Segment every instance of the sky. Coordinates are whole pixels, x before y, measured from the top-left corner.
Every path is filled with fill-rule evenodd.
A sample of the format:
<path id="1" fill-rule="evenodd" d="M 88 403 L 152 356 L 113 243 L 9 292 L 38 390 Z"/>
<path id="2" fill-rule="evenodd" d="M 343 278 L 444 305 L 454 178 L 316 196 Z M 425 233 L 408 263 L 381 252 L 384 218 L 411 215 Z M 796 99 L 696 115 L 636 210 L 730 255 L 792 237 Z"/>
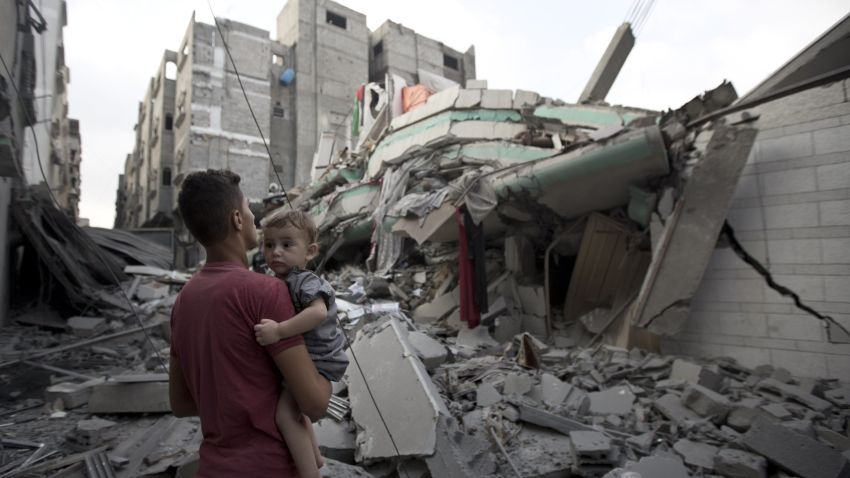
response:
<path id="1" fill-rule="evenodd" d="M 639 31 L 635 47 L 607 98 L 610 103 L 661 110 L 678 107 L 696 95 L 720 84 L 724 79 L 732 81 L 741 96 L 748 92 L 849 12 L 846 0 L 658 0 Z M 118 176 L 122 173 L 126 155 L 132 150 L 137 109 L 165 49 L 177 50 L 194 11 L 198 22 L 213 23 L 207 0 L 68 0 L 68 23 L 64 30 L 65 56 L 72 75 L 69 90 L 69 116 L 79 119 L 82 139 L 81 192 L 80 217 L 88 218 L 93 226 L 113 227 Z M 475 44 L 477 77 L 488 80 L 489 88 L 525 89 L 570 102 L 576 101 L 617 27 L 625 20 L 634 0 L 579 1 L 571 0 L 432 0 L 428 2 L 404 0 L 340 0 L 343 5 L 365 14 L 371 31 L 389 18 L 461 51 Z M 266 29 L 275 38 L 276 18 L 286 0 L 211 0 L 215 15 Z"/>

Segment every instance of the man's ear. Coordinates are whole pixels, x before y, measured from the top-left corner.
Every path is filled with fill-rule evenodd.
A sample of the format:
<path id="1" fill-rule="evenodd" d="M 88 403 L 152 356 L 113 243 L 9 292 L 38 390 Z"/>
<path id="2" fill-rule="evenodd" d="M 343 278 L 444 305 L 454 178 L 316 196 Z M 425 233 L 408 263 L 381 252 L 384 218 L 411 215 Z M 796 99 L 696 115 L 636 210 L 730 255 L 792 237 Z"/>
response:
<path id="1" fill-rule="evenodd" d="M 316 243 L 312 243 L 307 246 L 307 259 L 310 260 L 314 259 L 318 254 L 319 252 L 319 245 Z"/>
<path id="2" fill-rule="evenodd" d="M 240 211 L 237 209 L 232 211 L 231 216 L 231 222 L 236 231 L 241 231 L 244 226 L 243 221 L 244 219 Z"/>

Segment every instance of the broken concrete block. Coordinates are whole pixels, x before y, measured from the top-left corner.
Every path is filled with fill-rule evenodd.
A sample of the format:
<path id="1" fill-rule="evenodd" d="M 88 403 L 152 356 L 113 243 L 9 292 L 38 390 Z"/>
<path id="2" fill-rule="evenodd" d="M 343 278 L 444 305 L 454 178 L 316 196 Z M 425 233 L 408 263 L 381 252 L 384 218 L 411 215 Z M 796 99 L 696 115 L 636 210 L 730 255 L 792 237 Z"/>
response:
<path id="1" fill-rule="evenodd" d="M 417 353 L 417 355 L 428 370 L 430 370 L 444 363 L 446 360 L 448 352 L 443 344 L 424 333 L 417 331 L 413 331 L 408 334 L 407 338 Z"/>
<path id="2" fill-rule="evenodd" d="M 738 432 L 744 432 L 748 430 L 757 417 L 766 417 L 767 413 L 760 409 L 738 404 L 737 404 L 731 408 L 726 418 L 727 425 Z"/>
<path id="3" fill-rule="evenodd" d="M 674 361 L 669 378 L 673 380 L 681 379 L 693 383 L 701 385 L 716 392 L 722 392 L 723 388 L 723 377 L 715 372 L 696 364 L 679 359 Z"/>
<path id="4" fill-rule="evenodd" d="M 532 107 L 536 106 L 539 101 L 540 97 L 538 93 L 530 91 L 522 90 L 517 89 L 515 93 L 513 105 L 513 109 L 519 109 Z"/>
<path id="5" fill-rule="evenodd" d="M 141 283 L 135 292 L 135 297 L 139 300 L 145 302 L 164 298 L 168 296 L 169 292 L 167 287 L 154 287 Z"/>
<path id="6" fill-rule="evenodd" d="M 92 390 L 88 403 L 88 412 L 96 414 L 131 413 L 161 413 L 170 412 L 169 385 L 166 374 L 160 374 L 165 376 L 165 380 L 149 381 L 121 381 L 121 377 L 116 377 L 111 381 L 95 385 Z"/>
<path id="7" fill-rule="evenodd" d="M 825 398 L 837 406 L 844 408 L 850 408 L 850 386 L 844 386 L 842 387 L 826 391 L 825 390 L 823 394 Z"/>
<path id="8" fill-rule="evenodd" d="M 641 459 L 638 463 L 627 466 L 628 470 L 638 473 L 642 477 L 687 478 L 691 477 L 687 469 L 679 457 L 661 456 L 649 456 Z"/>
<path id="9" fill-rule="evenodd" d="M 651 449 L 655 441 L 656 436 L 654 432 L 650 431 L 637 436 L 633 436 L 627 439 L 626 443 L 636 448 L 641 451 L 648 453 Z"/>
<path id="10" fill-rule="evenodd" d="M 773 403 L 762 406 L 761 409 L 765 411 L 774 417 L 783 420 L 790 418 L 792 415 L 782 404 L 778 403 Z"/>
<path id="11" fill-rule="evenodd" d="M 471 89 L 487 89 L 488 85 L 487 80 L 477 79 L 468 79 L 466 82 L 466 88 Z"/>
<path id="12" fill-rule="evenodd" d="M 458 97 L 455 103 L 455 109 L 475 108 L 480 106 L 482 95 L 482 90 L 478 89 L 462 89 L 459 93 Z"/>
<path id="13" fill-rule="evenodd" d="M 573 463 L 570 441 L 569 437 L 557 432 L 533 426 L 533 425 L 522 426 L 520 434 L 511 440 L 512 449 L 510 453 L 512 459 L 518 468 L 519 476 L 528 477 L 555 477 L 572 476 L 570 471 Z M 517 476 L 506 469 L 501 476 Z M 469 476 L 478 476 L 474 474 Z"/>
<path id="14" fill-rule="evenodd" d="M 115 434 L 114 426 L 117 422 L 101 419 L 96 417 L 91 419 L 79 421 L 75 429 L 69 434 L 68 439 L 76 445 L 85 448 L 91 448 L 96 447 L 108 440 L 114 438 Z"/>
<path id="15" fill-rule="evenodd" d="M 511 373 L 505 376 L 503 391 L 504 395 L 510 397 L 519 397 L 525 395 L 531 390 L 533 383 L 533 378 L 525 374 Z"/>
<path id="16" fill-rule="evenodd" d="M 360 331 L 352 346 L 360 364 L 360 369 L 348 368 L 347 377 L 353 419 L 358 428 L 356 457 L 358 461 L 403 456 L 424 456 L 434 453 L 437 419 L 440 414 L 448 415 L 448 411 L 436 388 L 407 338 L 407 330 L 395 316 L 386 321 Z M 394 446 L 384 425 L 385 420 L 396 446 Z M 372 393 L 371 397 L 366 388 L 367 381 Z M 378 406 L 383 418 L 378 415 Z"/>
<path id="17" fill-rule="evenodd" d="M 541 382 L 540 386 L 541 390 L 541 401 L 549 407 L 556 407 L 561 405 L 574 387 L 571 385 L 562 381 L 553 375 L 545 372 L 541 377 Z"/>
<path id="18" fill-rule="evenodd" d="M 539 426 L 552 429 L 560 432 L 566 435 L 573 431 L 594 431 L 593 428 L 578 421 L 559 415 L 551 413 L 520 403 L 517 405 L 520 415 L 520 420 Z"/>
<path id="19" fill-rule="evenodd" d="M 680 426 L 686 426 L 691 425 L 700 421 L 701 417 L 694 412 L 682 405 L 680 398 L 673 394 L 666 394 L 653 402 L 653 406 L 663 415 L 675 423 Z"/>
<path id="20" fill-rule="evenodd" d="M 487 89 L 482 91 L 481 107 L 488 109 L 511 109 L 513 105 L 513 90 L 505 90 Z"/>
<path id="21" fill-rule="evenodd" d="M 611 444 L 611 440 L 602 433 L 598 431 L 574 431 L 569 434 L 571 442 L 571 447 L 575 462 L 580 465 L 589 464 L 609 463 L 612 450 Z"/>
<path id="22" fill-rule="evenodd" d="M 413 310 L 413 320 L 419 323 L 431 323 L 442 319 L 448 315 L 460 305 L 458 301 L 459 295 L 457 288 L 455 291 L 436 297 L 430 302 L 425 303 Z"/>
<path id="23" fill-rule="evenodd" d="M 811 438 L 793 431 L 783 426 L 772 423 L 764 419 L 760 418 L 755 421 L 750 429 L 743 437 L 743 444 L 752 450 L 764 456 L 770 461 L 788 472 L 798 475 L 803 478 L 843 478 L 850 477 L 850 463 L 841 453 Z"/>
<path id="24" fill-rule="evenodd" d="M 696 384 L 689 384 L 685 389 L 682 395 L 681 400 L 683 404 L 701 416 L 718 420 L 723 420 L 729 411 L 730 407 L 730 402 L 726 397 L 704 387 Z"/>
<path id="25" fill-rule="evenodd" d="M 764 457 L 759 456 L 740 450 L 726 448 L 719 451 L 715 458 L 714 469 L 718 474 L 738 478 L 766 478 L 767 474 L 767 463 Z"/>
<path id="26" fill-rule="evenodd" d="M 313 425 L 316 440 L 323 457 L 329 458 L 346 463 L 354 463 L 355 447 L 355 433 L 351 426 L 348 422 L 338 422 L 330 418 L 325 418 L 320 420 Z"/>
<path id="27" fill-rule="evenodd" d="M 541 317 L 545 317 L 547 314 L 546 308 L 545 293 L 544 287 L 540 286 L 519 286 L 516 288 L 519 298 L 521 308 L 525 314 Z"/>
<path id="28" fill-rule="evenodd" d="M 76 316 L 68 319 L 67 324 L 74 336 L 81 337 L 92 337 L 100 334 L 108 329 L 108 325 L 106 319 L 98 317 L 84 317 Z"/>
<path id="29" fill-rule="evenodd" d="M 784 399 L 798 403 L 817 411 L 822 412 L 829 410 L 832 406 L 828 401 L 819 398 L 795 386 L 786 384 L 771 378 L 760 381 L 756 389 L 776 395 Z"/>
<path id="30" fill-rule="evenodd" d="M 708 444 L 696 442 L 686 439 L 681 439 L 675 443 L 673 447 L 684 459 L 685 463 L 703 468 L 707 470 L 714 470 L 714 465 L 715 457 L 718 453 L 718 448 Z"/>
<path id="31" fill-rule="evenodd" d="M 620 386 L 599 392 L 595 392 L 588 394 L 590 399 L 590 413 L 601 415 L 626 415 L 632 413 L 632 406 L 636 396 L 630 391 L 628 387 Z"/>
<path id="32" fill-rule="evenodd" d="M 479 407 L 487 407 L 499 402 L 502 400 L 502 396 L 495 387 L 490 383 L 484 382 L 476 389 L 476 402 Z"/>
<path id="33" fill-rule="evenodd" d="M 88 402 L 92 392 L 92 388 L 96 385 L 104 382 L 104 379 L 97 379 L 79 383 L 72 383 L 68 382 L 56 384 L 49 387 L 45 390 L 45 403 L 53 403 L 58 399 L 62 400 L 65 411 L 85 405 Z"/>
<path id="34" fill-rule="evenodd" d="M 425 458 L 431 476 L 435 477 L 458 478 L 465 478 L 471 476 L 494 476 L 498 470 L 493 454 L 489 449 L 489 442 L 482 441 L 474 436 L 461 431 L 456 420 L 450 417 L 440 416 L 437 428 L 437 438 L 435 452 L 432 456 Z"/>

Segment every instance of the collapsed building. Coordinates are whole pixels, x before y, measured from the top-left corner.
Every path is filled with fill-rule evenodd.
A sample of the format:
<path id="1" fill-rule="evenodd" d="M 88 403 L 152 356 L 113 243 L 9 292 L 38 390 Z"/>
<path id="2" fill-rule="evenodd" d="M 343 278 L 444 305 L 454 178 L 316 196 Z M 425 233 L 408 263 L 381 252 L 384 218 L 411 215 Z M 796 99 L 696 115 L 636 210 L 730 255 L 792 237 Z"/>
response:
<path id="1" fill-rule="evenodd" d="M 488 89 L 485 80 L 456 81 L 424 75 L 416 85 L 396 71 L 365 85 L 357 96 L 349 148 L 336 148 L 333 135 L 321 138 L 314 163 L 322 165 L 318 180 L 288 191 L 292 206 L 312 212 L 320 226 L 323 256 L 315 266 L 335 287 L 352 363 L 317 431 L 329 476 L 660 476 L 844 477 L 850 473 L 850 408 L 846 359 L 848 231 L 848 116 L 846 55 L 850 18 L 845 18 L 743 99 L 727 82 L 670 111 L 562 102 L 532 92 Z M 40 323 L 42 329 L 3 329 L 1 351 L 11 397 L 0 412 L 15 423 L 1 473 L 22 476 L 80 472 L 89 476 L 190 475 L 200 440 L 199 422 L 167 416 L 168 315 L 180 286 L 190 274 L 173 271 L 162 253 L 128 237 L 94 230 L 83 235 L 40 202 L 31 207 L 30 241 L 42 248 L 39 258 L 72 256 L 73 260 L 46 270 L 67 292 L 74 316 L 44 321 L 44 313 L 29 313 L 20 323 Z M 94 251 L 108 251 L 108 264 L 101 268 Z M 121 286 L 106 287 L 111 269 Z"/>

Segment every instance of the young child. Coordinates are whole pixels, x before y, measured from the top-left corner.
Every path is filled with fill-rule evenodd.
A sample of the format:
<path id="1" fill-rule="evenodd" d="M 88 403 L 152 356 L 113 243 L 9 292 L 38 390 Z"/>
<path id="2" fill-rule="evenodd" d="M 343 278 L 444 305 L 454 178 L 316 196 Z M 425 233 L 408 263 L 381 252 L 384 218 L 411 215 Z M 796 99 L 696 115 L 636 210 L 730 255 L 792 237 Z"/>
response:
<path id="1" fill-rule="evenodd" d="M 311 217 L 305 212 L 280 208 L 263 220 L 263 253 L 267 264 L 276 276 L 287 283 L 296 313 L 293 318 L 280 323 L 264 318 L 255 327 L 256 340 L 263 346 L 302 333 L 309 352 L 319 373 L 330 381 L 340 381 L 349 362 L 344 351 L 344 339 L 336 321 L 337 308 L 334 297 L 334 289 L 325 281 L 305 268 L 308 262 L 318 255 L 317 228 Z M 298 468 L 299 476 L 310 478 L 320 476 L 318 470 L 323 464 L 309 419 L 302 414 L 294 399 L 284 386 L 277 408 L 276 422 Z"/>

